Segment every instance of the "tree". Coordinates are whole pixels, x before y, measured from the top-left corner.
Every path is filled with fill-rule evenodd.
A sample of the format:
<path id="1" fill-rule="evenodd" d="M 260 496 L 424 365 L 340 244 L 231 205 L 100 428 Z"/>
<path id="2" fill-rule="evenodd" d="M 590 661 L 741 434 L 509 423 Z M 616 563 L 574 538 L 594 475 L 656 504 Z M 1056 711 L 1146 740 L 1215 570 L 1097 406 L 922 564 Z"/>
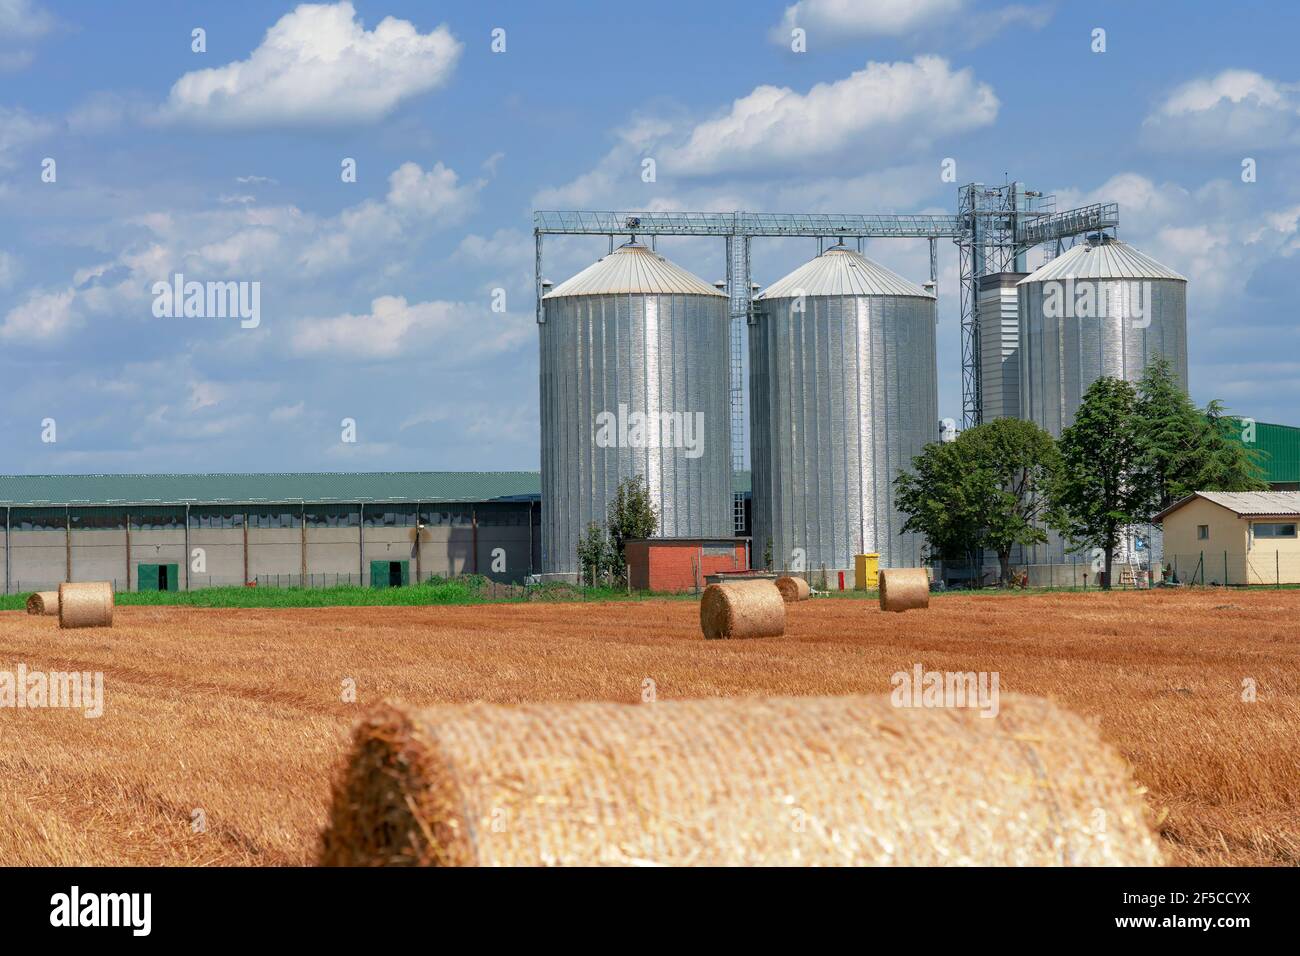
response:
<path id="1" fill-rule="evenodd" d="M 651 500 L 648 484 L 643 476 L 636 476 L 620 482 L 608 507 L 606 524 L 612 555 L 610 567 L 615 580 L 620 583 L 626 583 L 625 541 L 648 538 L 654 535 L 658 525 L 658 519 Z"/>
<path id="2" fill-rule="evenodd" d="M 583 580 L 593 586 L 611 572 L 613 553 L 608 536 L 603 526 L 597 522 L 590 522 L 577 547 L 577 556 Z"/>
<path id="3" fill-rule="evenodd" d="M 1136 390 L 1137 394 L 1134 410 L 1140 451 L 1140 465 L 1147 472 L 1152 499 L 1146 503 L 1144 520 L 1150 520 L 1157 513 L 1196 490 L 1205 465 L 1207 429 L 1205 418 L 1191 401 L 1175 376 L 1171 365 L 1165 357 L 1159 355 L 1145 370 Z"/>
<path id="4" fill-rule="evenodd" d="M 921 454 L 913 458 L 911 471 L 901 473 L 895 480 L 895 505 L 907 518 L 900 533 L 920 533 L 927 539 L 931 556 L 967 560 L 974 566 L 983 548 L 984 534 L 980 504 L 987 496 L 986 489 L 979 487 L 980 481 L 988 478 L 974 467 L 972 448 L 957 442 L 933 442 L 926 445 Z"/>
<path id="5" fill-rule="evenodd" d="M 1143 467 L 1143 448 L 1136 421 L 1137 392 L 1128 381 L 1102 376 L 1087 389 L 1072 425 L 1064 430 L 1059 442 L 1061 468 L 1052 489 L 1052 506 L 1049 521 L 1075 546 L 1091 547 L 1103 551 L 1105 577 L 1103 587 L 1110 588 L 1113 557 L 1122 528 L 1144 521 L 1156 492 L 1151 472 Z"/>
<path id="6" fill-rule="evenodd" d="M 1025 546 L 1041 543 L 1048 539 L 1042 523 L 1049 508 L 1049 492 L 1059 472 L 1061 456 L 1051 435 L 1031 422 L 1017 419 L 1000 418 L 964 431 L 954 443 L 969 452 L 969 465 L 976 473 L 966 481 L 971 501 L 981 516 L 983 546 L 996 551 L 999 560 L 1000 582 L 1004 588 L 1011 584 L 1011 552 L 1016 545 Z"/>
<path id="7" fill-rule="evenodd" d="M 1269 489 L 1260 460 L 1262 456 L 1256 449 L 1250 448 L 1234 434 L 1239 424 L 1224 414 L 1222 402 L 1212 399 L 1204 409 L 1203 452 L 1195 484 L 1188 492 L 1199 490 L 1232 491 L 1260 491 Z"/>
<path id="8" fill-rule="evenodd" d="M 1145 520 L 1153 520 L 1155 514 L 1195 492 L 1203 490 L 1228 491 L 1267 490 L 1258 461 L 1258 452 L 1248 448 L 1233 435 L 1234 421 L 1224 415 L 1222 403 L 1217 400 L 1211 401 L 1204 410 L 1197 409 L 1178 383 L 1167 360 L 1160 357 L 1146 369 L 1137 387 L 1138 398 L 1135 406 L 1143 469 L 1147 471 L 1153 496 L 1148 505 Z"/>

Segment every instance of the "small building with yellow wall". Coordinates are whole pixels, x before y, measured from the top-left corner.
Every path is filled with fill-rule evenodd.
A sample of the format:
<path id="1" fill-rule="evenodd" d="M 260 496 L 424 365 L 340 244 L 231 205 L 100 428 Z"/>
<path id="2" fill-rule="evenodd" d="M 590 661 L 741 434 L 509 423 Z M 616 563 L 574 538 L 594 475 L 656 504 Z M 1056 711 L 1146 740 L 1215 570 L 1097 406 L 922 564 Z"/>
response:
<path id="1" fill-rule="evenodd" d="M 1184 583 L 1234 585 L 1267 585 L 1300 584 L 1300 491 L 1238 492 L 1197 492 L 1174 504 L 1156 516 L 1163 528 L 1163 563 L 1167 574 Z"/>

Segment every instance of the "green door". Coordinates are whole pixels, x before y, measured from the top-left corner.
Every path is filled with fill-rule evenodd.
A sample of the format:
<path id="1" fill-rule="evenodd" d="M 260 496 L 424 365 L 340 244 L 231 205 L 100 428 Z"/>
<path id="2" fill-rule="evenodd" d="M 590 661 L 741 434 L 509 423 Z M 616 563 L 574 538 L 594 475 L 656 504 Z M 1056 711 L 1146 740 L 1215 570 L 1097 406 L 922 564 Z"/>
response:
<path id="1" fill-rule="evenodd" d="M 137 591 L 159 591 L 159 564 L 141 564 L 137 565 Z"/>
<path id="2" fill-rule="evenodd" d="M 409 561 L 371 560 L 370 565 L 370 582 L 372 588 L 386 588 L 392 586 L 403 586 L 409 584 Z"/>
<path id="3" fill-rule="evenodd" d="M 159 565 L 158 584 L 158 589 L 172 592 L 179 591 L 179 565 L 175 563 Z"/>

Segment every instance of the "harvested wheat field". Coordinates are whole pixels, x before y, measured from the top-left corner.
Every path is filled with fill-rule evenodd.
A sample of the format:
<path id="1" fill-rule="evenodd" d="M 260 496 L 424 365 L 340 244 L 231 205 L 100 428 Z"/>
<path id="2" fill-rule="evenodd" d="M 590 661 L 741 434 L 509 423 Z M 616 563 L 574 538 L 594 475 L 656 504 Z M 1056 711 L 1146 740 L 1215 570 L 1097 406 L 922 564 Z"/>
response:
<path id="1" fill-rule="evenodd" d="M 1046 696 L 1097 721 L 1101 734 L 1133 764 L 1172 862 L 1190 865 L 1297 865 L 1300 859 L 1300 591 L 938 596 L 927 611 L 888 615 L 866 600 L 815 600 L 790 607 L 784 637 L 706 642 L 695 602 L 245 610 L 118 607 L 112 629 L 59 630 L 52 619 L 0 612 L 0 669 L 104 672 L 106 712 L 96 720 L 68 710 L 0 710 L 0 864 L 282 865 L 313 862 L 353 722 L 371 705 L 389 697 L 417 705 L 463 701 L 639 700 L 713 696 L 883 694 L 899 670 L 997 671 L 1005 693 Z M 1257 687 L 1257 701 L 1243 702 L 1243 681 Z"/>

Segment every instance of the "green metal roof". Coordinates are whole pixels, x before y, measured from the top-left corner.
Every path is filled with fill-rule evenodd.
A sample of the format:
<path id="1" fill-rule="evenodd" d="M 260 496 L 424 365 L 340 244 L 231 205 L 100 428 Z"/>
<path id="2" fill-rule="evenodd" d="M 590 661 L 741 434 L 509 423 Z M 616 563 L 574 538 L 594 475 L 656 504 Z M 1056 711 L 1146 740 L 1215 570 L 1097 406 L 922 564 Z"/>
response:
<path id="1" fill-rule="evenodd" d="M 44 506 L 57 505 L 257 503 L 315 502 L 320 503 L 388 502 L 481 502 L 537 498 L 541 492 L 539 472 L 445 472 L 180 474 L 92 475 L 0 475 L 0 506 Z M 748 471 L 733 476 L 734 491 L 747 494 L 750 484 Z"/>
<path id="2" fill-rule="evenodd" d="M 1255 426 L 1255 442 L 1251 447 L 1262 453 L 1260 462 L 1265 472 L 1265 480 L 1271 483 L 1300 483 L 1300 427 L 1257 422 Z M 1238 438 L 1242 438 L 1242 428 L 1237 428 L 1236 433 Z"/>
<path id="3" fill-rule="evenodd" d="M 439 472 L 317 473 L 78 475 L 0 476 L 0 503 L 15 505 L 231 503 L 292 502 L 479 502 L 539 495 L 540 486 L 538 472 Z"/>

